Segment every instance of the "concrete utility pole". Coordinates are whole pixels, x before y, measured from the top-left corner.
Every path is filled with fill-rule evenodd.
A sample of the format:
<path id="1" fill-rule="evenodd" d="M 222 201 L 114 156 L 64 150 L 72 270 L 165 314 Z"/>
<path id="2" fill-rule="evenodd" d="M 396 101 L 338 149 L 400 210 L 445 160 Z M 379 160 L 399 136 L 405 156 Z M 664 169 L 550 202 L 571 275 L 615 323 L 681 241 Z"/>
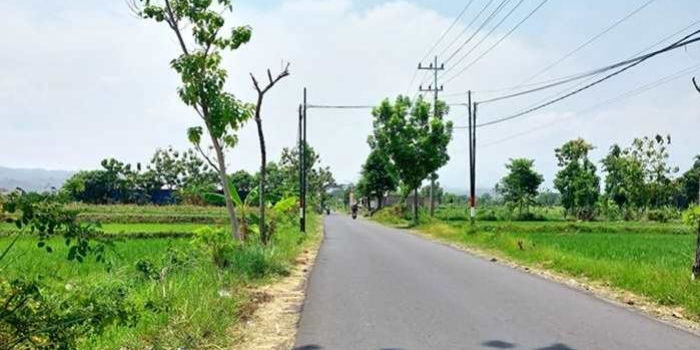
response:
<path id="1" fill-rule="evenodd" d="M 476 208 L 475 210 L 476 202 L 475 175 L 476 153 L 476 103 L 472 104 L 471 91 L 468 91 L 468 100 L 467 104 L 468 110 L 468 128 L 469 136 L 468 134 L 469 148 L 469 173 L 470 193 L 469 197 L 470 219 L 471 224 L 475 224 Z"/>
<path id="2" fill-rule="evenodd" d="M 303 144 L 302 132 L 303 126 L 303 106 L 304 105 L 300 104 L 298 110 L 298 141 L 299 163 L 299 209 L 300 219 L 299 217 L 300 231 L 305 233 L 305 226 L 303 209 L 303 186 L 304 188 L 303 179 L 303 168 L 302 164 Z"/>
<path id="3" fill-rule="evenodd" d="M 444 63 L 438 66 L 438 59 L 436 55 L 434 58 L 434 62 L 427 67 L 423 67 L 420 62 L 418 66 L 418 70 L 429 70 L 433 72 L 434 80 L 434 85 L 429 85 L 427 89 L 425 89 L 421 86 L 419 86 L 419 91 L 424 92 L 434 92 L 434 105 L 433 103 L 434 115 L 436 117 L 440 117 L 437 110 L 438 96 L 439 92 L 443 92 L 443 86 L 438 86 L 438 72 L 444 69 Z M 431 218 L 434 214 L 435 200 L 435 183 L 436 173 L 431 174 L 430 195 L 430 208 L 429 210 Z"/>
<path id="4" fill-rule="evenodd" d="M 302 145 L 300 153 L 300 167 L 302 171 L 301 182 L 301 195 L 300 199 L 301 205 L 300 212 L 301 228 L 301 232 L 306 233 L 306 211 L 307 203 L 306 199 L 307 191 L 307 161 L 306 157 L 307 143 L 307 89 L 303 88 L 303 109 L 302 116 L 303 120 L 302 127 Z"/>

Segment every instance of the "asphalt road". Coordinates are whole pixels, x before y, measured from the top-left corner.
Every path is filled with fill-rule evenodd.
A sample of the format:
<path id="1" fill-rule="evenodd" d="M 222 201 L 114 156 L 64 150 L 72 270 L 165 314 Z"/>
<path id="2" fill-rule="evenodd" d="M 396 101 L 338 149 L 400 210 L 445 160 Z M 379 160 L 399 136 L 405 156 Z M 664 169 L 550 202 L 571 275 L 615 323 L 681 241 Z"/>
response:
<path id="1" fill-rule="evenodd" d="M 452 248 L 404 232 L 361 220 L 354 221 L 348 217 L 332 215 L 326 218 L 326 236 L 310 279 L 308 293 L 303 310 L 295 349 L 304 350 L 327 349 L 415 350 L 424 349 L 606 350 L 700 350 L 700 338 L 622 307 L 617 306 L 565 286 L 472 256 Z"/>

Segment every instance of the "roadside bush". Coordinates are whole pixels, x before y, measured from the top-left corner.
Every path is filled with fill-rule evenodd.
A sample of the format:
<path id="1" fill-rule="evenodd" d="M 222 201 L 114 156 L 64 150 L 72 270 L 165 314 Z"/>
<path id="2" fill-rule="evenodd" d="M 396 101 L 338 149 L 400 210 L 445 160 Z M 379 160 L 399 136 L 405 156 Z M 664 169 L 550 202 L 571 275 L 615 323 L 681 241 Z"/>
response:
<path id="1" fill-rule="evenodd" d="M 0 312 L 0 349 L 74 349 L 84 337 L 102 332 L 106 326 L 115 324 L 130 326 L 136 323 L 139 314 L 134 304 L 128 301 L 129 288 L 117 283 L 109 283 L 93 286 L 66 287 L 65 291 L 58 292 L 47 289 L 40 281 L 21 278 L 10 281 L 0 280 L 0 305 L 4 305 Z"/>
<path id="2" fill-rule="evenodd" d="M 269 247 L 254 243 L 243 246 L 239 246 L 231 256 L 230 268 L 250 279 L 257 279 L 275 275 L 288 275 L 289 271 L 287 266 L 277 256 L 277 249 L 273 247 Z"/>
<path id="3" fill-rule="evenodd" d="M 220 228 L 204 227 L 195 230 L 192 241 L 193 245 L 206 255 L 208 255 L 216 267 L 221 268 L 225 268 L 230 265 L 232 256 L 235 254 L 236 248 L 240 244 L 233 240 L 229 234 Z"/>

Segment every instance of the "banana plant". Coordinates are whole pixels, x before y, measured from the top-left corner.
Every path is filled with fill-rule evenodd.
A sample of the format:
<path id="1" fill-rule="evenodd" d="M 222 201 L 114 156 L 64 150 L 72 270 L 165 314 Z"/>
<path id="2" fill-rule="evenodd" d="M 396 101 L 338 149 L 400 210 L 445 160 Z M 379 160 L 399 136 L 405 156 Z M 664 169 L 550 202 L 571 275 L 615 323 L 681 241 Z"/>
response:
<path id="1" fill-rule="evenodd" d="M 258 188 L 256 187 L 249 192 L 245 200 L 242 200 L 234 183 L 229 179 L 229 185 L 231 189 L 231 199 L 236 207 L 240 208 L 239 213 L 244 235 L 248 233 L 259 234 L 259 225 L 257 224 L 259 216 L 253 211 L 248 210 L 254 198 L 257 198 Z M 222 205 L 225 203 L 225 199 L 224 195 L 219 193 L 208 192 L 203 195 L 206 202 L 216 205 Z"/>

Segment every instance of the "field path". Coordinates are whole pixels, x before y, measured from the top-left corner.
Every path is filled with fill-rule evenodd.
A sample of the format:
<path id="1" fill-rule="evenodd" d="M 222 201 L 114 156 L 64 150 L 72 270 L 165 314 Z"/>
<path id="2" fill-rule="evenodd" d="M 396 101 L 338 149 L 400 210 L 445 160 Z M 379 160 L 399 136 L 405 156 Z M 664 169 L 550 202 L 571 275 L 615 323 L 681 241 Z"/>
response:
<path id="1" fill-rule="evenodd" d="M 400 231 L 362 220 L 353 220 L 344 216 L 330 215 L 325 220 L 326 236 L 311 277 L 295 349 L 304 350 L 326 349 L 337 350 L 503 349 L 528 350 L 700 350 L 700 338 L 681 330 L 559 284 L 475 257 L 452 248 Z"/>

